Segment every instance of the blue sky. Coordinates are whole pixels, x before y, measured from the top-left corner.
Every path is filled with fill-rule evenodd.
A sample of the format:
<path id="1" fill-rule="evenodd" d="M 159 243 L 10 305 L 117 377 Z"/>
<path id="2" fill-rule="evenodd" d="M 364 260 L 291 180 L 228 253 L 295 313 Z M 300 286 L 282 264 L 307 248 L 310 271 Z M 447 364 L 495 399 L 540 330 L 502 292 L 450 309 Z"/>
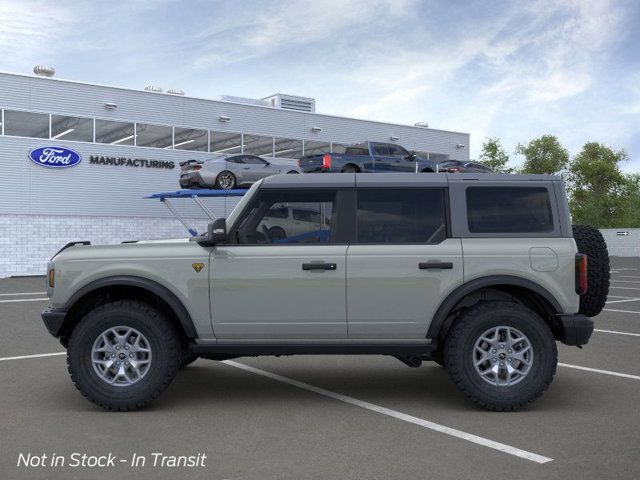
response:
<path id="1" fill-rule="evenodd" d="M 471 155 L 477 156 L 485 136 L 499 136 L 517 165 L 521 160 L 512 153 L 516 144 L 546 133 L 554 134 L 574 154 L 587 141 L 599 141 L 616 149 L 625 148 L 632 160 L 622 167 L 628 171 L 640 171 L 640 0 L 614 1 L 600 0 L 504 2 L 385 0 L 245 1 L 60 1 L 0 0 L 0 70 L 28 74 L 36 63 L 55 65 L 58 78 L 137 88 L 150 84 L 182 89 L 189 95 L 212 98 L 224 94 L 259 98 L 278 92 L 315 97 L 318 112 L 409 124 L 425 120 L 431 127 L 471 132 Z"/>

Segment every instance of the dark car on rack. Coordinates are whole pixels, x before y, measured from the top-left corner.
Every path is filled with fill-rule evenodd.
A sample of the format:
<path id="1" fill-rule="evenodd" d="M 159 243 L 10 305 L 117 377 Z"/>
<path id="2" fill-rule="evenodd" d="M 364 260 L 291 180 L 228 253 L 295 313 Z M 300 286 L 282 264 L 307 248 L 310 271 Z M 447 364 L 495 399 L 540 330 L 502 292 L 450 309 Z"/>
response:
<path id="1" fill-rule="evenodd" d="M 434 161 L 407 150 L 403 147 L 394 143 L 365 142 L 351 145 L 346 148 L 344 153 L 328 153 L 305 156 L 298 161 L 298 166 L 306 173 L 324 172 L 329 173 L 405 173 L 413 172 L 430 173 L 438 172 L 438 164 Z"/>
<path id="2" fill-rule="evenodd" d="M 494 173 L 492 169 L 478 162 L 455 160 L 444 160 L 438 164 L 440 172 L 451 173 Z"/>

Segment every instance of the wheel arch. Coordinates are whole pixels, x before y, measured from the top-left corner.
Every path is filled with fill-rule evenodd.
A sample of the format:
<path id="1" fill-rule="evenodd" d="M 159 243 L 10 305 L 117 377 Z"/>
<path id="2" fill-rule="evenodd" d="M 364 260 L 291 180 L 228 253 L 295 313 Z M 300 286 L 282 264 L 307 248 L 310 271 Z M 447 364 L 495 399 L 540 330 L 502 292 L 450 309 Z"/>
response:
<path id="1" fill-rule="evenodd" d="M 362 169 L 358 164 L 351 162 L 349 162 L 344 165 L 343 165 L 341 170 L 343 170 L 349 167 L 351 167 L 355 169 L 356 171 L 356 173 L 362 173 Z"/>
<path id="2" fill-rule="evenodd" d="M 155 281 L 142 277 L 124 275 L 120 276 L 111 276 L 92 281 L 79 289 L 65 302 L 64 308 L 67 312 L 60 334 L 61 341 L 67 338 L 82 316 L 90 309 L 114 299 L 127 298 L 144 301 L 158 307 L 168 315 L 184 336 L 185 340 L 196 338 L 197 333 L 191 316 L 181 300 L 168 288 Z"/>
<path id="3" fill-rule="evenodd" d="M 456 318 L 456 313 L 466 307 L 487 299 L 491 300 L 493 296 L 508 296 L 519 301 L 539 314 L 556 334 L 555 314 L 562 313 L 562 306 L 549 291 L 535 282 L 521 277 L 504 275 L 496 275 L 472 280 L 458 287 L 445 298 L 436 311 L 427 332 L 427 338 L 440 339 L 444 337 Z M 467 305 L 464 301 L 471 299 L 471 303 Z"/>

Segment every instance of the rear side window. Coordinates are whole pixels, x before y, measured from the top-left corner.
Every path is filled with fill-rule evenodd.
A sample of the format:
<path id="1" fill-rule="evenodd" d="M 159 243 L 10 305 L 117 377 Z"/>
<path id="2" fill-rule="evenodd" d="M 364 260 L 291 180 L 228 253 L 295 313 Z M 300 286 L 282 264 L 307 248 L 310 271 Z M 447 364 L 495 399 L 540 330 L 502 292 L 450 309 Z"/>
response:
<path id="1" fill-rule="evenodd" d="M 417 243 L 434 244 L 443 241 L 446 237 L 446 224 L 444 190 L 440 189 L 365 189 L 357 191 L 357 242 L 363 244 L 388 244 Z"/>
<path id="2" fill-rule="evenodd" d="M 466 191 L 466 200 L 469 232 L 474 233 L 542 233 L 554 231 L 553 218 L 548 190 L 543 187 L 468 187 Z"/>

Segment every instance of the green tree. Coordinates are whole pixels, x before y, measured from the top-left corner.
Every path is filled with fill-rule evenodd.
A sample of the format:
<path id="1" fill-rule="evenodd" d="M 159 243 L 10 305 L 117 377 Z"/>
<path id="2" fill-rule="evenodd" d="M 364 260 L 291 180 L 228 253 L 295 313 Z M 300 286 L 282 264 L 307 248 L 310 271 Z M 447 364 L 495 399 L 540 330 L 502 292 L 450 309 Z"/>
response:
<path id="1" fill-rule="evenodd" d="M 502 146 L 499 138 L 495 137 L 490 138 L 486 138 L 482 146 L 482 152 L 479 158 L 479 161 L 486 166 L 498 173 L 514 173 L 514 168 L 506 166 L 510 158 Z"/>
<path id="2" fill-rule="evenodd" d="M 525 144 L 519 144 L 516 148 L 516 153 L 525 156 L 525 161 L 519 173 L 528 174 L 562 174 L 567 167 L 569 160 L 569 152 L 563 147 L 555 136 L 551 135 L 544 135 L 539 138 L 533 139 Z"/>
<path id="3" fill-rule="evenodd" d="M 574 223 L 580 224 L 585 223 L 600 228 L 613 228 L 621 226 L 627 221 L 625 217 L 630 213 L 630 199 L 638 188 L 638 181 L 632 177 L 627 177 L 621 172 L 618 163 L 629 158 L 624 150 L 615 151 L 605 145 L 595 142 L 589 142 L 584 145 L 580 153 L 573 158 L 569 167 L 569 173 L 570 207 Z"/>

